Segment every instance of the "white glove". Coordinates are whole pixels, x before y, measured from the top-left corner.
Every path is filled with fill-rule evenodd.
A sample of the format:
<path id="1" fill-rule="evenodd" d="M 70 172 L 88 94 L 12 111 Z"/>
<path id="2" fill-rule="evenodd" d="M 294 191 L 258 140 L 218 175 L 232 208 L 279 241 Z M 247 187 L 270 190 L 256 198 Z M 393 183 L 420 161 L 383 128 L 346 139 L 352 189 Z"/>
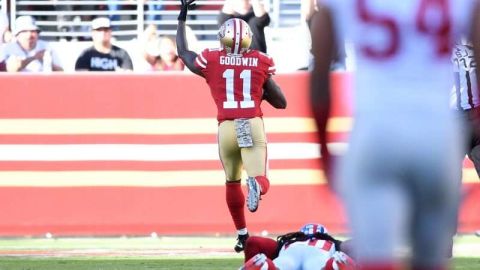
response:
<path id="1" fill-rule="evenodd" d="M 351 258 L 346 254 L 345 253 L 337 250 L 327 262 L 325 268 L 325 270 L 354 270 L 356 269 L 356 265 L 352 258 Z"/>
<path id="2" fill-rule="evenodd" d="M 268 268 L 268 264 L 266 263 L 267 259 L 266 255 L 262 253 L 260 253 L 256 255 L 248 260 L 243 266 L 238 269 L 241 270 L 261 270 L 266 269 Z M 264 268 L 265 265 L 267 265 L 267 268 Z"/>

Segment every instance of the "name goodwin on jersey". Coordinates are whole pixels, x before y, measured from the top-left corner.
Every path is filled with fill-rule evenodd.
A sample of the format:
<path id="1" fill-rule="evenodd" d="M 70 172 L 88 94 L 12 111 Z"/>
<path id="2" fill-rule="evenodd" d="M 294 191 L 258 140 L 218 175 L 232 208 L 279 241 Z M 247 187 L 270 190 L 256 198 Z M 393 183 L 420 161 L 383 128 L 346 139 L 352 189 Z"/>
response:
<path id="1" fill-rule="evenodd" d="M 253 67 L 257 67 L 258 65 L 258 58 L 247 57 L 229 56 L 220 56 L 220 64 L 223 65 L 243 66 Z"/>

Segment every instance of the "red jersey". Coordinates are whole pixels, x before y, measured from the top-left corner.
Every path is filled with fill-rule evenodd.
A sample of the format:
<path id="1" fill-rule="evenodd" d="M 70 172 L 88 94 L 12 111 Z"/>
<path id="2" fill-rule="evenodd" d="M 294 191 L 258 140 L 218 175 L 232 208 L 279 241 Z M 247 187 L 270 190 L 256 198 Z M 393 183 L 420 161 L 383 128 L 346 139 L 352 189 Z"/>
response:
<path id="1" fill-rule="evenodd" d="M 195 64 L 203 73 L 217 107 L 217 117 L 218 121 L 238 119 L 239 118 L 249 118 L 260 117 L 263 115 L 260 105 L 262 101 L 263 93 L 263 85 L 269 76 L 275 74 L 275 66 L 272 58 L 262 52 L 255 50 L 250 50 L 243 54 L 239 55 L 227 55 L 226 51 L 222 49 L 205 49 L 202 53 L 197 56 Z"/>

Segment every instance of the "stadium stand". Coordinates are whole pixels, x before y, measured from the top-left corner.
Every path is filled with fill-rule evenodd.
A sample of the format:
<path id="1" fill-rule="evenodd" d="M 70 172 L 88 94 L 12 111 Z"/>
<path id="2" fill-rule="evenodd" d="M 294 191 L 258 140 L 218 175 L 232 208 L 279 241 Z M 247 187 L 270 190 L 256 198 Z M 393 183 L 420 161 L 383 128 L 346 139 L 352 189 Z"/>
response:
<path id="1" fill-rule="evenodd" d="M 144 1 L 127 0 L 1 0 L 1 11 L 8 13 L 11 23 L 17 17 L 23 15 L 30 15 L 34 17 L 42 31 L 40 35 L 42 39 L 53 42 L 53 46 L 58 46 L 62 48 L 60 53 L 64 61 L 65 71 L 73 71 L 72 64 L 73 60 L 87 44 L 83 41 L 90 40 L 90 22 L 92 18 L 100 16 L 107 16 L 111 18 L 114 29 L 113 34 L 118 44 L 128 50 L 137 48 L 134 42 L 138 41 L 147 25 L 152 24 L 157 25 L 159 35 L 175 35 L 176 30 L 179 1 L 175 0 L 148 0 L 144 6 Z M 264 0 L 265 5 L 272 19 L 270 26 L 266 31 L 269 54 L 273 56 L 277 62 L 277 71 L 293 71 L 306 65 L 308 51 L 305 45 L 305 31 L 300 19 L 300 0 Z M 218 30 L 217 17 L 223 3 L 223 0 L 197 0 L 197 8 L 189 13 L 188 23 L 200 44 L 196 46 L 200 49 L 216 44 L 216 35 Z M 163 6 L 158 10 L 148 10 L 147 4 L 150 1 Z M 288 50 L 292 55 L 288 57 L 289 62 L 282 62 L 281 55 L 275 56 Z M 159 20 L 151 20 L 149 15 L 158 15 Z M 110 5 L 118 5 L 115 9 Z M 65 42 L 69 42 L 69 46 L 65 46 Z M 300 48 L 293 51 L 292 48 Z"/>
<path id="2" fill-rule="evenodd" d="M 8 11 L 11 20 L 22 15 L 31 15 L 37 20 L 37 24 L 44 29 L 41 36 L 46 39 L 57 40 L 64 38 L 70 39 L 85 36 L 81 29 L 88 27 L 91 17 L 108 16 L 114 21 L 113 25 L 118 27 L 114 33 L 118 40 L 129 40 L 139 36 L 143 32 L 144 26 L 153 23 L 159 26 L 160 35 L 170 35 L 175 34 L 179 4 L 179 0 L 150 0 L 163 6 L 161 10 L 148 10 L 143 1 L 123 0 L 42 0 L 2 0 L 2 11 Z M 195 33 L 202 40 L 214 40 L 217 32 L 217 16 L 224 1 L 219 0 L 197 0 L 197 8 L 188 14 L 192 17 L 189 23 Z M 291 27 L 300 25 L 300 2 L 296 0 L 268 0 L 265 4 L 271 15 L 273 28 Z M 148 20 L 149 15 L 161 15 L 161 20 L 154 21 Z M 66 16 L 72 20 L 58 20 L 59 16 Z M 116 10 L 108 8 L 111 4 L 119 6 Z M 69 27 L 70 31 L 63 31 L 64 26 Z M 67 6 L 69 8 L 61 8 Z"/>

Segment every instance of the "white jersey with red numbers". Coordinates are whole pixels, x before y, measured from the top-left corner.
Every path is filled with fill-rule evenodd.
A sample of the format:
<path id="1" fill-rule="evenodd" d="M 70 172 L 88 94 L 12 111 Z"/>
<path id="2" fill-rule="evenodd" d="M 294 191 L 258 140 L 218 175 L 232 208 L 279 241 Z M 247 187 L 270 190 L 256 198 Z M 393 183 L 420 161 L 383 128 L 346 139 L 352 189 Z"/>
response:
<path id="1" fill-rule="evenodd" d="M 329 241 L 315 239 L 311 239 L 306 241 L 298 241 L 282 247 L 277 258 L 273 262 L 277 268 L 282 269 L 303 270 L 323 269 L 327 262 L 333 255 L 336 251 L 334 243 Z"/>
<path id="2" fill-rule="evenodd" d="M 219 49 L 207 49 L 198 55 L 195 61 L 195 65 L 201 70 L 210 88 L 212 96 L 217 106 L 217 119 L 220 121 L 241 118 L 253 118 L 262 116 L 261 105 L 263 94 L 263 86 L 268 77 L 275 73 L 275 66 L 272 58 L 265 54 L 256 50 L 250 50 L 242 54 L 227 54 L 225 50 Z"/>
<path id="3" fill-rule="evenodd" d="M 327 5 L 334 13 L 334 22 L 337 27 L 337 33 L 348 42 L 354 43 L 356 65 L 355 76 L 356 92 L 354 93 L 356 110 L 362 113 L 368 111 L 386 111 L 399 110 L 418 107 L 434 107 L 438 109 L 445 108 L 449 97 L 449 91 L 452 85 L 452 72 L 451 63 L 444 59 L 449 59 L 454 42 L 463 34 L 467 33 L 469 25 L 470 16 L 468 12 L 472 10 L 473 0 L 317 0 L 321 4 Z"/>
<path id="4" fill-rule="evenodd" d="M 381 264 L 387 262 L 393 264 L 398 260 L 398 248 L 407 242 L 414 251 L 410 263 L 426 267 L 441 268 L 455 227 L 460 191 L 460 173 L 463 143 L 459 123 L 449 105 L 450 93 L 454 81 L 450 58 L 454 43 L 470 31 L 475 0 L 318 0 L 330 11 L 338 40 L 344 40 L 354 46 L 355 64 L 353 87 L 355 121 L 349 137 L 349 146 L 337 167 L 335 187 L 342 196 L 350 220 L 356 260 L 360 263 Z"/>
<path id="5" fill-rule="evenodd" d="M 314 247 L 320 251 L 325 253 L 329 256 L 330 256 L 336 251 L 334 243 L 330 241 L 317 239 L 308 239 L 310 240 L 302 241 L 297 241 L 290 244 L 287 244 L 282 247 L 279 253 L 279 255 L 283 254 L 281 253 L 292 247 L 301 245 L 302 246 L 307 246 Z"/>

